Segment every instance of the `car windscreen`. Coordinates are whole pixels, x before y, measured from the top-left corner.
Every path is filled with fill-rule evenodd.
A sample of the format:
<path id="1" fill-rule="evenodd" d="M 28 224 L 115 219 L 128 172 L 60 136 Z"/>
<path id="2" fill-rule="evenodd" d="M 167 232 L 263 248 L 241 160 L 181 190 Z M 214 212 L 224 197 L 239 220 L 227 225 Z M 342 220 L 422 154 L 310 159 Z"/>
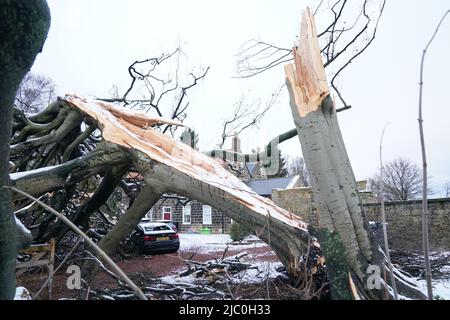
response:
<path id="1" fill-rule="evenodd" d="M 145 231 L 169 231 L 172 229 L 168 226 L 166 225 L 163 225 L 159 226 L 152 226 L 144 227 Z"/>

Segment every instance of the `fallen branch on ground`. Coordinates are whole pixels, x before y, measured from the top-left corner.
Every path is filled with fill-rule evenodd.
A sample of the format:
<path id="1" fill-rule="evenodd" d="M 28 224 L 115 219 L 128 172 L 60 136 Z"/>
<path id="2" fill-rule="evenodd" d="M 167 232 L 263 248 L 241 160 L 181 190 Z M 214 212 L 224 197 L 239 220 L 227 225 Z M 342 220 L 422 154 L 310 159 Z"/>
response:
<path id="1" fill-rule="evenodd" d="M 232 257 L 211 260 L 204 262 L 200 262 L 191 260 L 181 259 L 187 264 L 188 268 L 179 274 L 180 277 L 184 277 L 190 275 L 192 275 L 197 278 L 203 277 L 205 278 L 209 278 L 211 283 L 218 279 L 229 274 L 235 274 L 247 269 L 256 268 L 248 263 L 240 261 L 240 260 L 248 254 L 246 253 L 242 253 Z"/>
<path id="2" fill-rule="evenodd" d="M 44 203 L 30 195 L 14 187 L 5 186 L 2 188 L 8 188 L 34 201 L 40 205 L 45 209 L 56 216 L 72 229 L 76 233 L 83 237 L 86 241 L 95 251 L 100 258 L 109 264 L 118 275 L 136 294 L 140 299 L 144 300 L 148 300 L 148 299 L 141 290 L 141 289 L 134 284 L 128 277 L 106 253 L 97 245 L 83 232 L 75 225 L 68 219 L 62 214 L 58 212 Z"/>

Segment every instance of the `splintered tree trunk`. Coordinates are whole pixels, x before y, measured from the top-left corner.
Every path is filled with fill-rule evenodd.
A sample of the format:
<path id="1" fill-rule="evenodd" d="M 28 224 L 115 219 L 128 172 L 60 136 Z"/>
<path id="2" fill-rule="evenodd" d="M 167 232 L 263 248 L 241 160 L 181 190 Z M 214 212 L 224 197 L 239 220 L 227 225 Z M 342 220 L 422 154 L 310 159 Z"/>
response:
<path id="1" fill-rule="evenodd" d="M 289 91 L 293 116 L 302 148 L 302 152 L 311 178 L 315 201 L 319 214 L 318 226 L 310 227 L 310 231 L 318 238 L 325 256 L 334 298 L 346 299 L 351 297 L 352 281 L 356 286 L 358 294 L 365 298 L 383 298 L 383 289 L 375 283 L 383 283 L 382 279 L 371 280 L 371 276 L 376 275 L 381 276 L 385 268 L 385 259 L 370 231 L 357 189 L 357 185 L 343 140 L 337 119 L 335 106 L 330 94 L 319 48 L 313 16 L 308 9 L 302 15 L 301 32 L 298 47 L 293 50 L 295 63 L 287 65 L 285 69 L 287 86 Z M 420 292 L 415 292 L 416 296 L 421 297 Z M 380 272 L 372 273 L 375 269 Z"/>
<path id="2" fill-rule="evenodd" d="M 15 290 L 15 265 L 17 249 L 16 223 L 11 208 L 11 192 L 1 187 L 9 184 L 9 154 L 14 98 L 21 81 L 32 65 L 36 56 L 41 50 L 50 25 L 50 15 L 46 1 L 37 0 L 33 1 L 21 0 L 1 0 L 0 5 L 0 115 L 0 249 L 0 300 L 14 298 Z"/>
<path id="3" fill-rule="evenodd" d="M 280 259 L 293 277 L 301 273 L 300 258 L 305 252 L 309 242 L 308 226 L 298 216 L 278 207 L 270 200 L 259 196 L 236 177 L 224 169 L 218 162 L 182 143 L 148 127 L 164 120 L 151 119 L 140 114 L 135 114 L 102 102 L 92 101 L 68 95 L 63 101 L 73 108 L 87 114 L 95 120 L 102 131 L 102 135 L 105 140 L 127 148 L 133 159 L 133 166 L 143 175 L 146 186 L 127 213 L 119 221 L 116 227 L 99 244 L 109 253 L 117 246 L 118 242 L 134 228 L 144 214 L 150 209 L 161 193 L 172 192 L 198 200 L 223 210 L 229 217 L 255 231 L 270 244 Z M 22 180 L 22 186 L 27 183 Z"/>

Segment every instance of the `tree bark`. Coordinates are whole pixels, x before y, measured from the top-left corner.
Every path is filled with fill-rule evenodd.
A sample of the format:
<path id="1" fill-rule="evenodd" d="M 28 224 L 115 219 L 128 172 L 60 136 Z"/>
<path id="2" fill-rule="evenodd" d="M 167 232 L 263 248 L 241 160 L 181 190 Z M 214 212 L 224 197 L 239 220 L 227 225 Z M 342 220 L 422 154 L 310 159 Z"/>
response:
<path id="1" fill-rule="evenodd" d="M 50 14 L 46 1 L 40 0 L 33 1 L 21 0 L 1 0 L 0 5 L 0 60 L 0 157 L 0 186 L 9 186 L 9 158 L 14 98 L 21 81 L 32 65 L 37 54 L 41 51 L 50 26 Z M 15 265 L 17 250 L 16 224 L 11 209 L 11 194 L 9 190 L 3 189 L 0 193 L 0 300 L 14 298 L 15 292 Z"/>
<path id="2" fill-rule="evenodd" d="M 107 143 L 103 143 L 94 151 L 86 155 L 64 163 L 59 165 L 27 171 L 23 172 L 10 174 L 12 185 L 21 190 L 31 195 L 36 196 L 49 192 L 60 189 L 70 184 L 75 184 L 95 174 L 107 171 L 112 167 L 116 166 L 121 167 L 131 163 L 130 155 L 125 150 L 125 149 L 114 144 Z M 13 194 L 13 201 L 25 198 L 19 194 Z"/>
<path id="3" fill-rule="evenodd" d="M 118 144 L 129 149 L 134 156 L 134 167 L 144 176 L 144 180 L 147 185 L 163 192 L 174 192 L 203 202 L 221 209 L 234 220 L 254 230 L 270 244 L 292 275 L 299 275 L 301 271 L 300 262 L 300 257 L 304 254 L 309 242 L 308 226 L 298 216 L 278 207 L 270 200 L 259 196 L 236 177 L 227 171 L 217 162 L 211 158 L 168 136 L 153 130 L 148 130 L 141 125 L 153 120 L 143 115 L 123 115 L 123 111 L 103 102 L 91 101 L 73 96 L 67 96 L 64 100 L 74 108 L 92 117 L 102 129 L 103 139 Z M 120 236 L 126 236 L 125 232 Z"/>
<path id="4" fill-rule="evenodd" d="M 302 148 L 302 153 L 310 175 L 315 201 L 319 214 L 320 220 L 313 233 L 317 235 L 320 243 L 326 247 L 330 246 L 324 253 L 327 260 L 327 271 L 333 273 L 330 277 L 346 275 L 347 267 L 361 294 L 363 298 L 383 299 L 382 287 L 368 288 L 369 279 L 368 266 L 377 266 L 380 277 L 385 269 L 385 259 L 369 228 L 368 221 L 364 212 L 357 188 L 357 185 L 344 143 L 337 119 L 335 106 L 330 94 L 319 48 L 313 17 L 308 8 L 303 14 L 298 48 L 293 48 L 295 64 L 290 64 L 285 67 L 287 87 L 289 91 L 292 111 Z M 335 292 L 350 291 L 350 285 L 348 281 L 333 288 Z M 345 254 L 346 260 L 344 264 L 340 260 L 334 264 L 339 254 Z M 418 291 L 411 287 L 411 292 L 420 296 Z"/>

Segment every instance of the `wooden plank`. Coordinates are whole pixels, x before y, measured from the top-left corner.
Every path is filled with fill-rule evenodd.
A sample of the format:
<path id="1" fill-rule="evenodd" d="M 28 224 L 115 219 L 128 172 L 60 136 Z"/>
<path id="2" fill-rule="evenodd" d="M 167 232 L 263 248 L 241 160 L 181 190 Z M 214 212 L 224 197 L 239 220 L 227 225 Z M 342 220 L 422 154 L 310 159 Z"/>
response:
<path id="1" fill-rule="evenodd" d="M 50 259 L 43 259 L 45 260 L 41 260 L 35 261 L 31 260 L 29 261 L 23 262 L 16 264 L 16 269 L 29 268 L 33 267 L 40 266 L 48 265 L 50 261 L 48 260 Z"/>
<path id="2" fill-rule="evenodd" d="M 47 252 L 51 251 L 51 248 L 49 244 L 41 244 L 37 245 L 32 245 L 29 247 L 19 252 L 26 254 L 31 254 L 35 252 L 47 251 Z"/>

